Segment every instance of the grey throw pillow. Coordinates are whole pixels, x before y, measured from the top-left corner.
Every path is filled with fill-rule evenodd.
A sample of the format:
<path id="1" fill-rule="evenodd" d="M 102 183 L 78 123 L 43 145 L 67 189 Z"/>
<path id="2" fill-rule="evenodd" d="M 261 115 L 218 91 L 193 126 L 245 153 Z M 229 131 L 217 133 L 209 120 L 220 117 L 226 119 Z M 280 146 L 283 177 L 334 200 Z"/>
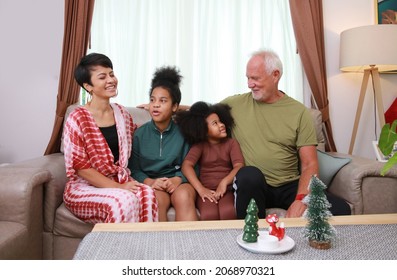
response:
<path id="1" fill-rule="evenodd" d="M 333 156 L 321 151 L 317 150 L 317 153 L 319 165 L 319 178 L 327 187 L 331 182 L 332 180 L 335 175 L 340 169 L 351 161 L 351 159 L 349 158 L 345 158 Z"/>

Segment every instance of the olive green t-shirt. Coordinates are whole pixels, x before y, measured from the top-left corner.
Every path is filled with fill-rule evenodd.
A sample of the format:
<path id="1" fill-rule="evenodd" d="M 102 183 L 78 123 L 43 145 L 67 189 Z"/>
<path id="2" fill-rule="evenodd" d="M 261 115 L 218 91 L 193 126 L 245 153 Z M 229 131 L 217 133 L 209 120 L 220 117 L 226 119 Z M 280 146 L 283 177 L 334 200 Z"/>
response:
<path id="1" fill-rule="evenodd" d="M 300 147 L 310 145 L 317 145 L 316 133 L 311 115 L 307 108 L 303 104 L 284 94 L 283 98 L 272 104 L 268 104 L 254 100 L 251 93 L 245 93 L 228 97 L 220 102 L 227 104 L 232 107 L 231 113 L 235 121 L 235 126 L 232 131 L 232 137 L 236 139 L 239 143 L 244 157 L 246 166 L 254 166 L 260 169 L 265 176 L 267 183 L 272 186 L 276 187 L 298 179 L 299 179 L 299 168 L 298 151 Z"/>

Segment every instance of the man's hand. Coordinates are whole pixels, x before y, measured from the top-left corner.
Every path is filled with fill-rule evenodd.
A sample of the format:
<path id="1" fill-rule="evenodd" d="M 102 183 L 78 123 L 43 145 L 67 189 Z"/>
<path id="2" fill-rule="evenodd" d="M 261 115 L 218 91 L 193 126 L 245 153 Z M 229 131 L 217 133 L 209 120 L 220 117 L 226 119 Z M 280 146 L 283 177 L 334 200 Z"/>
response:
<path id="1" fill-rule="evenodd" d="M 286 218 L 290 218 L 301 217 L 306 209 L 307 208 L 306 204 L 299 200 L 295 200 L 290 206 L 287 211 L 286 216 Z"/>

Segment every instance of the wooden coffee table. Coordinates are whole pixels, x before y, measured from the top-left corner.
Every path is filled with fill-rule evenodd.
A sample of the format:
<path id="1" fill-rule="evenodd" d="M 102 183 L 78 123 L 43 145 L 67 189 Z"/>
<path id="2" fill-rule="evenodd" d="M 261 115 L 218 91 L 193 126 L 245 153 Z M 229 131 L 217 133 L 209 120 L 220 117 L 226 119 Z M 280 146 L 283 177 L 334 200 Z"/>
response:
<path id="1" fill-rule="evenodd" d="M 225 229 L 239 229 L 244 227 L 244 220 L 224 220 L 220 221 L 205 221 L 183 222 L 168 222 L 146 223 L 100 223 L 95 225 L 92 232 L 110 231 L 115 232 L 125 232 L 132 231 L 130 232 L 151 231 L 175 231 L 198 230 Z M 331 217 L 329 221 L 332 225 L 355 225 L 378 224 L 397 224 L 397 213 L 393 214 L 384 214 L 362 215 L 336 216 Z M 280 218 L 280 222 L 284 222 L 285 227 L 302 227 L 306 225 L 307 221 L 302 218 Z M 258 223 L 259 227 L 268 227 L 268 225 L 264 219 L 260 219 Z"/>
<path id="2" fill-rule="evenodd" d="M 308 241 L 303 237 L 303 227 L 308 222 L 302 218 L 282 218 L 279 222 L 284 222 L 289 243 L 294 244 L 286 249 L 284 245 L 276 254 L 264 252 L 263 254 L 249 250 L 242 245 L 240 239 L 245 224 L 244 220 L 210 221 L 182 222 L 137 223 L 123 224 L 96 224 L 91 233 L 87 234 L 80 244 L 74 257 L 77 260 L 215 260 L 347 260 L 397 260 L 397 214 L 379 214 L 371 215 L 333 216 L 329 221 L 335 228 L 337 233 L 330 249 L 326 250 L 320 250 L 314 249 L 308 245 Z M 263 235 L 269 227 L 264 219 L 260 219 L 258 224 Z"/>

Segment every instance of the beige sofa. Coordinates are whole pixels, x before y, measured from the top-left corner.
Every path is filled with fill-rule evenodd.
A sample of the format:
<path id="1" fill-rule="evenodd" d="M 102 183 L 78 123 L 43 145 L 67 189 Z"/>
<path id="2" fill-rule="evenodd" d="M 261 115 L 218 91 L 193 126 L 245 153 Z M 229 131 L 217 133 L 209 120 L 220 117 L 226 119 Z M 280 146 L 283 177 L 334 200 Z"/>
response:
<path id="1" fill-rule="evenodd" d="M 42 235 L 43 229 L 43 192 L 44 184 L 50 181 L 51 174 L 47 170 L 36 168 L 27 168 L 8 166 L 0 167 L 0 259 L 16 260 L 17 259 L 43 259 Z"/>
<path id="2" fill-rule="evenodd" d="M 68 211 L 63 203 L 63 192 L 66 180 L 64 157 L 62 153 L 57 153 L 10 165 L 6 168 L 15 169 L 17 173 L 21 173 L 21 179 L 14 182 L 14 184 L 30 184 L 29 180 L 22 168 L 29 168 L 34 167 L 41 172 L 49 172 L 50 178 L 45 182 L 43 197 L 35 197 L 40 203 L 42 198 L 44 215 L 42 232 L 43 236 L 43 259 L 71 259 L 75 252 L 82 238 L 93 228 L 92 224 L 84 223 Z M 374 160 L 352 157 L 352 161 L 340 169 L 329 185 L 329 191 L 345 199 L 351 206 L 353 214 L 392 213 L 397 212 L 397 167 L 393 168 L 386 177 L 379 176 L 382 164 Z M 319 149 L 324 149 L 321 119 L 320 111 L 311 110 L 312 115 L 315 123 L 320 144 Z M 141 124 L 150 119 L 148 112 L 142 109 L 128 108 L 137 124 Z M 0 177 L 6 176 L 6 182 L 14 180 L 12 174 L 0 173 Z M 5 187 L 4 178 L 0 178 L 0 197 Z M 30 223 L 41 224 L 40 218 L 36 215 Z M 69 106 L 67 114 L 76 106 Z M 34 242 L 42 242 L 36 238 Z M 346 158 L 347 155 L 337 154 Z M 0 246 L 0 251 L 4 250 Z"/>

